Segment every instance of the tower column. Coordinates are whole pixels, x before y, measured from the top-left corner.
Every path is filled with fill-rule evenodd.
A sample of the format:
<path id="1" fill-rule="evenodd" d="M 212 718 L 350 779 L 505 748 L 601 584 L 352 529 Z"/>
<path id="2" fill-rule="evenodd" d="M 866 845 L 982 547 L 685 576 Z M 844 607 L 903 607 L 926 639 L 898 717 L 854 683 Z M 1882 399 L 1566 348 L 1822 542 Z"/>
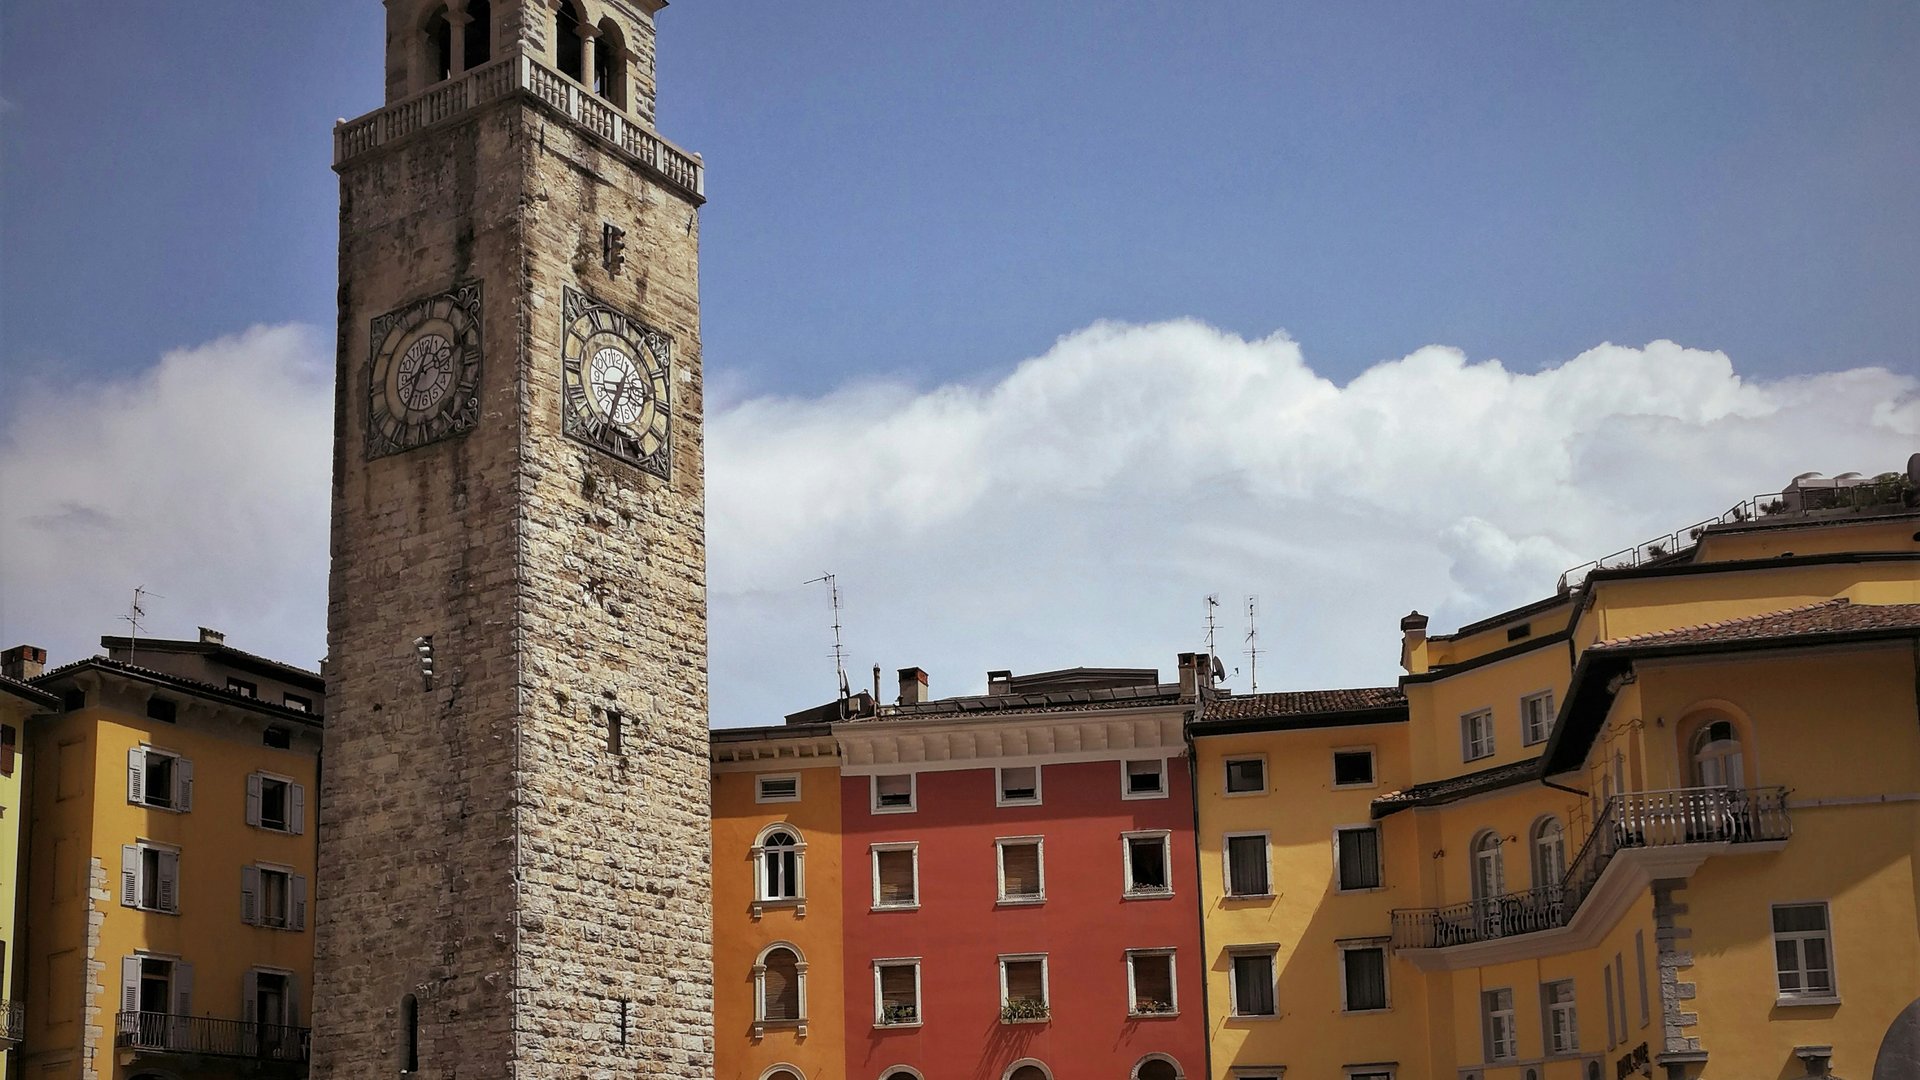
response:
<path id="1" fill-rule="evenodd" d="M 450 0 L 446 17 L 449 25 L 449 78 L 460 75 L 464 70 L 466 52 L 465 43 L 466 28 L 473 18 L 466 12 L 466 0 Z"/>
<path id="2" fill-rule="evenodd" d="M 581 40 L 582 74 L 581 82 L 590 90 L 594 90 L 596 59 L 596 40 L 600 34 L 599 27 L 582 22 L 578 28 Z"/>

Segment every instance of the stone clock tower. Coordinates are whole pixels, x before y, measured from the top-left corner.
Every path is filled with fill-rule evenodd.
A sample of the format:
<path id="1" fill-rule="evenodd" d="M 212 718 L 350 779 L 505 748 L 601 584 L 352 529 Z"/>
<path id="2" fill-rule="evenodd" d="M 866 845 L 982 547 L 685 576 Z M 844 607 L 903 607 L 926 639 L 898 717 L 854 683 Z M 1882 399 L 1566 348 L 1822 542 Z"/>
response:
<path id="1" fill-rule="evenodd" d="M 386 0 L 386 106 L 334 129 L 341 188 L 339 314 L 329 617 L 328 722 L 321 793 L 313 1068 L 316 1077 L 712 1077 L 703 453 L 697 263 L 702 164 L 653 133 L 655 0 Z"/>

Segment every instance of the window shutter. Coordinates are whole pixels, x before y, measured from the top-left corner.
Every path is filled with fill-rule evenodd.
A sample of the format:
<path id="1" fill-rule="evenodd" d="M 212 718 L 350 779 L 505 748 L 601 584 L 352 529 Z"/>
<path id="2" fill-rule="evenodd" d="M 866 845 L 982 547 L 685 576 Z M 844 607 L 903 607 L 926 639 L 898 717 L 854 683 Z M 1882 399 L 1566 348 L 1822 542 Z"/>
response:
<path id="1" fill-rule="evenodd" d="M 140 1008 L 139 994 L 141 973 L 141 960 L 136 956 L 123 957 L 121 1011 L 128 1014 L 137 1013 Z"/>
<path id="2" fill-rule="evenodd" d="M 137 907 L 140 895 L 139 887 L 140 853 L 138 845 L 124 845 L 123 849 L 122 870 L 122 906 Z"/>
<path id="3" fill-rule="evenodd" d="M 879 874 L 879 899 L 882 904 L 906 904 L 915 902 L 912 859 L 914 853 L 904 850 L 878 852 L 877 863 Z"/>
<path id="4" fill-rule="evenodd" d="M 1038 844 L 1011 844 L 1001 848 L 1005 895 L 1009 897 L 1034 897 L 1042 895 L 1041 878 L 1040 849 Z"/>
<path id="5" fill-rule="evenodd" d="M 285 980 L 284 997 L 284 1018 L 280 1021 L 284 1026 L 295 1027 L 300 1026 L 300 1017 L 298 993 L 298 977 L 290 977 Z"/>
<path id="6" fill-rule="evenodd" d="M 262 777 L 256 773 L 248 776 L 246 780 L 246 824 L 258 828 L 262 823 Z"/>
<path id="7" fill-rule="evenodd" d="M 144 786 L 143 779 L 145 760 L 145 749 L 136 746 L 128 751 L 128 802 L 136 804 L 144 803 Z"/>
<path id="8" fill-rule="evenodd" d="M 248 970 L 243 976 L 242 1018 L 244 1022 L 252 1024 L 271 1022 L 270 1018 L 262 1017 L 258 1009 L 258 981 L 259 975 L 256 970 Z"/>
<path id="9" fill-rule="evenodd" d="M 799 1020 L 799 980 L 796 957 L 790 952 L 781 948 L 768 957 L 765 967 L 764 998 L 765 1020 Z"/>
<path id="10" fill-rule="evenodd" d="M 159 855 L 159 880 L 157 886 L 157 906 L 159 910 L 175 913 L 179 910 L 178 881 L 179 853 L 162 851 Z"/>
<path id="11" fill-rule="evenodd" d="M 916 971 L 912 965 L 893 965 L 881 968 L 880 977 L 882 1004 L 888 1006 L 917 1006 Z"/>
<path id="12" fill-rule="evenodd" d="M 193 1015 L 192 998 L 194 986 L 194 970 L 191 962 L 175 961 L 173 965 L 172 984 L 175 1037 L 179 1046 L 187 1046 L 187 1019 Z"/>
<path id="13" fill-rule="evenodd" d="M 259 897 L 261 893 L 260 872 L 256 866 L 244 866 L 242 870 L 241 918 L 245 925 L 260 925 Z"/>
<path id="14" fill-rule="evenodd" d="M 1155 1003 L 1171 1006 L 1173 999 L 1171 972 L 1171 958 L 1162 956 L 1136 956 L 1133 961 L 1133 969 L 1136 1011 L 1143 1005 Z"/>
<path id="15" fill-rule="evenodd" d="M 1005 965 L 1006 998 L 1009 1003 L 1023 1001 L 1044 1002 L 1044 982 L 1041 961 L 1007 961 Z"/>
<path id="16" fill-rule="evenodd" d="M 15 769 L 17 730 L 13 725 L 0 725 L 0 775 L 12 776 Z"/>
<path id="17" fill-rule="evenodd" d="M 293 784 L 289 786 L 289 831 L 296 835 L 304 834 L 305 816 L 305 785 Z"/>
<path id="18" fill-rule="evenodd" d="M 293 875 L 290 881 L 290 929 L 298 931 L 304 929 L 306 918 L 308 879 L 304 876 Z"/>
<path id="19" fill-rule="evenodd" d="M 175 808 L 182 812 L 190 811 L 192 807 L 193 764 L 189 759 L 180 758 L 175 761 Z"/>

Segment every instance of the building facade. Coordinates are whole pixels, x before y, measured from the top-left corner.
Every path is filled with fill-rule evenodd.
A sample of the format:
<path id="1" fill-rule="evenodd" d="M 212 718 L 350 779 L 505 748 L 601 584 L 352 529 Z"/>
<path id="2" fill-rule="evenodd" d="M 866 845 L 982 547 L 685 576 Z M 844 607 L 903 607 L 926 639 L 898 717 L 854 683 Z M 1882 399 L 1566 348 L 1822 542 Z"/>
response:
<path id="1" fill-rule="evenodd" d="M 341 189 L 339 327 L 330 586 L 327 768 L 323 782 L 314 1063 L 318 1075 L 709 1077 L 713 1067 L 701 376 L 697 260 L 702 165 L 653 133 L 656 0 L 392 0 L 387 5 L 386 106 L 334 129 Z"/>
<path id="2" fill-rule="evenodd" d="M 15 1076 L 16 1060 L 25 1033 L 27 969 L 20 961 L 25 894 L 20 884 L 24 865 L 23 822 L 28 815 L 25 793 L 27 735 L 32 718 L 59 710 L 60 698 L 28 682 L 44 673 L 46 651 L 33 646 L 18 646 L 0 653 L 0 988 L 0 1075 Z"/>

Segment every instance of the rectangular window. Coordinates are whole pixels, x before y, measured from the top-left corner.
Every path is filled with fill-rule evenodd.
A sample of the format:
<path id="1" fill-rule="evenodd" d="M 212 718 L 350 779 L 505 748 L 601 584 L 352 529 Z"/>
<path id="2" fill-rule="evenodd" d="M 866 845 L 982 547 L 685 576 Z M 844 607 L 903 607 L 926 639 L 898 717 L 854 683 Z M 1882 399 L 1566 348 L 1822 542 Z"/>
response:
<path id="1" fill-rule="evenodd" d="M 1603 963 L 1603 997 L 1606 1010 L 1608 1049 L 1613 1049 L 1620 1040 L 1618 1033 L 1619 1025 L 1614 1006 L 1613 974 L 1611 966 Z"/>
<path id="2" fill-rule="evenodd" d="M 1359 826 L 1336 829 L 1336 858 L 1339 891 L 1354 891 L 1382 888 L 1383 880 L 1379 827 L 1375 826 Z"/>
<path id="3" fill-rule="evenodd" d="M 179 876 L 179 851 L 142 843 L 123 846 L 121 901 L 123 906 L 173 914 L 178 914 Z"/>
<path id="4" fill-rule="evenodd" d="M 610 755 L 624 755 L 624 718 L 622 713 L 614 710 L 607 710 L 605 715 L 606 729 L 606 749 Z"/>
<path id="5" fill-rule="evenodd" d="M 0 725 L 0 775 L 12 776 L 15 770 L 17 750 L 17 728 L 12 725 Z"/>
<path id="6" fill-rule="evenodd" d="M 307 878 L 283 867 L 247 866 L 242 868 L 241 914 L 243 923 L 275 929 L 300 930 L 305 929 L 308 883 Z"/>
<path id="7" fill-rule="evenodd" d="M 1342 964 L 1343 1010 L 1350 1012 L 1378 1011 L 1388 1008 L 1386 951 L 1381 945 L 1342 947 Z"/>
<path id="8" fill-rule="evenodd" d="M 192 762 L 172 753 L 145 746 L 131 748 L 128 753 L 128 798 L 130 803 L 185 813 L 191 809 L 192 781 Z"/>
<path id="9" fill-rule="evenodd" d="M 148 718 L 165 723 L 177 723 L 177 703 L 171 700 L 156 695 L 149 698 L 146 704 L 145 713 Z"/>
<path id="10" fill-rule="evenodd" d="M 1614 977 L 1618 998 L 1618 1011 L 1621 1043 L 1628 1042 L 1630 1029 L 1628 1017 L 1627 994 L 1623 955 L 1617 952 L 1614 961 Z"/>
<path id="11" fill-rule="evenodd" d="M 1493 718 L 1491 710 L 1483 709 L 1463 715 L 1461 720 L 1463 760 L 1468 762 L 1492 756 L 1495 752 Z"/>
<path id="12" fill-rule="evenodd" d="M 1036 902 L 1044 899 L 1044 874 L 1041 838 L 996 839 L 999 861 L 999 899 L 1003 902 Z"/>
<path id="13" fill-rule="evenodd" d="M 780 803 L 797 802 L 800 798 L 800 778 L 796 773 L 783 775 L 761 775 L 756 778 L 756 803 Z"/>
<path id="14" fill-rule="evenodd" d="M 874 966 L 875 976 L 876 1026 L 907 1026 L 920 1024 L 922 1020 L 920 1005 L 920 964 L 918 959 L 875 960 Z"/>
<path id="15" fill-rule="evenodd" d="M 1123 797 L 1132 799 L 1165 797 L 1166 793 L 1165 771 L 1166 763 L 1163 759 L 1123 761 Z"/>
<path id="16" fill-rule="evenodd" d="M 1129 1014 L 1136 1016 L 1172 1015 L 1178 1012 L 1173 970 L 1174 954 L 1171 950 L 1132 950 L 1127 953 L 1129 988 Z"/>
<path id="17" fill-rule="evenodd" d="M 1228 794 L 1257 794 L 1265 792 L 1266 786 L 1264 770 L 1265 762 L 1264 757 L 1228 758 L 1225 763 L 1225 789 Z"/>
<path id="18" fill-rule="evenodd" d="M 1553 694 L 1549 691 L 1529 695 L 1521 699 L 1520 705 L 1523 733 L 1523 745 L 1530 746 L 1545 742 L 1549 736 L 1554 718 L 1554 705 Z"/>
<path id="19" fill-rule="evenodd" d="M 1641 1026 L 1646 1028 L 1650 1023 L 1650 1004 L 1644 931 L 1636 931 L 1635 941 L 1636 955 L 1636 968 L 1640 1022 Z"/>
<path id="20" fill-rule="evenodd" d="M 910 812 L 915 809 L 916 783 L 915 773 L 872 776 L 872 810 L 876 813 L 895 813 Z"/>
<path id="21" fill-rule="evenodd" d="M 1267 881 L 1267 833 L 1247 833 L 1236 836 L 1228 836 L 1226 847 L 1227 869 L 1227 896 L 1269 896 L 1273 891 Z"/>
<path id="22" fill-rule="evenodd" d="M 292 735 L 289 729 L 276 726 L 269 726 L 263 730 L 262 741 L 264 746 L 280 749 L 290 749 L 292 741 Z"/>
<path id="23" fill-rule="evenodd" d="M 248 775 L 246 783 L 246 820 L 249 825 L 260 828 L 296 834 L 304 833 L 306 799 L 304 786 L 284 778 L 261 773 Z"/>
<path id="24" fill-rule="evenodd" d="M 1779 998 L 1785 1003 L 1808 1000 L 1830 1000 L 1836 995 L 1833 967 L 1828 904 L 1822 903 L 1775 905 L 1771 908 Z"/>
<path id="25" fill-rule="evenodd" d="M 998 783 L 996 805 L 1036 805 L 1041 803 L 1040 769 L 1036 766 L 1000 768 L 996 770 Z"/>
<path id="26" fill-rule="evenodd" d="M 1579 1050 L 1574 980 L 1567 979 L 1543 984 L 1541 988 L 1545 1046 L 1549 1055 L 1572 1054 Z"/>
<path id="27" fill-rule="evenodd" d="M 1518 1056 L 1516 1040 L 1514 1002 L 1511 989 L 1504 988 L 1482 992 L 1483 1025 L 1485 1061 L 1492 1062 L 1508 1060 Z"/>
<path id="28" fill-rule="evenodd" d="M 1258 951 L 1239 951 L 1232 953 L 1230 975 L 1232 986 L 1233 1015 L 1243 1017 L 1276 1015 L 1277 1009 L 1274 976 L 1275 969 L 1274 954 L 1271 950 L 1263 949 Z"/>
<path id="29" fill-rule="evenodd" d="M 902 845 L 874 846 L 872 852 L 875 908 L 917 908 L 917 844 Z"/>
<path id="30" fill-rule="evenodd" d="M 1046 959 L 1044 955 L 1004 956 L 1000 958 L 1002 999 L 1002 1022 L 1014 1022 L 1045 1020 L 1049 1013 L 1047 986 Z"/>
<path id="31" fill-rule="evenodd" d="M 1335 750 L 1333 755 L 1334 786 L 1338 788 L 1369 787 L 1375 785 L 1375 766 L 1373 749 Z"/>
<path id="32" fill-rule="evenodd" d="M 305 713 L 312 713 L 312 700 L 304 696 L 285 692 L 283 696 L 283 703 L 286 708 Z"/>
<path id="33" fill-rule="evenodd" d="M 1123 834 L 1123 856 L 1126 866 L 1126 895 L 1162 896 L 1171 894 L 1169 832 Z"/>
<path id="34" fill-rule="evenodd" d="M 258 688 L 255 683 L 230 676 L 226 681 L 227 691 L 248 698 L 258 698 Z"/>

